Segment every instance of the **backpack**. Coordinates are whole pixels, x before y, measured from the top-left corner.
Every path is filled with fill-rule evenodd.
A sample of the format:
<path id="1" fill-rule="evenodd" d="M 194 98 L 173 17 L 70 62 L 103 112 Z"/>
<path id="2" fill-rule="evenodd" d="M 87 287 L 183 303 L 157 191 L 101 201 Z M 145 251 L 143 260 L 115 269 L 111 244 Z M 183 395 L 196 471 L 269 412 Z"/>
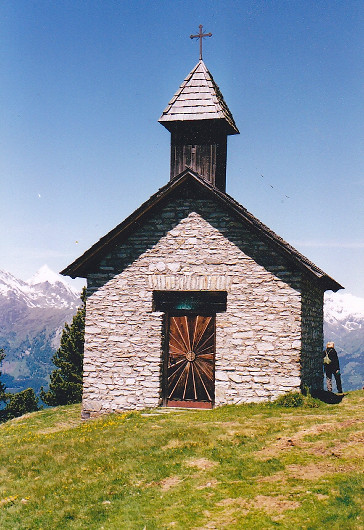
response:
<path id="1" fill-rule="evenodd" d="M 328 351 L 326 349 L 324 359 L 323 358 L 323 363 L 327 365 L 331 363 L 331 360 L 328 355 Z"/>

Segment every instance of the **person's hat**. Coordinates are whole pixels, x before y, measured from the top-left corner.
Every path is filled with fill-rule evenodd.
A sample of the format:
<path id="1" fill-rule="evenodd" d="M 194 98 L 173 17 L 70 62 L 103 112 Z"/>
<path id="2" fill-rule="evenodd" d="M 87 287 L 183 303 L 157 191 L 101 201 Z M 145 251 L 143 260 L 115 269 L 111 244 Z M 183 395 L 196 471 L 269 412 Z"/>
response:
<path id="1" fill-rule="evenodd" d="M 334 342 L 327 342 L 327 348 L 334 348 Z"/>

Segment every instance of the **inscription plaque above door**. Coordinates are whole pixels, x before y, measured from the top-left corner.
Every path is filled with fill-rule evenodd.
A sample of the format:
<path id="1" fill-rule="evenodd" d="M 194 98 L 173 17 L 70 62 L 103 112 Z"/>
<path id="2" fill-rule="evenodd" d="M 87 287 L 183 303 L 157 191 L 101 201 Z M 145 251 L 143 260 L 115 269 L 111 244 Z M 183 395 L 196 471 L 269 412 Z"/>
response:
<path id="1" fill-rule="evenodd" d="M 192 312 L 203 315 L 204 314 L 213 314 L 226 311 L 227 299 L 227 291 L 153 291 L 153 305 L 155 311 L 159 311 L 177 314 L 180 313 Z"/>

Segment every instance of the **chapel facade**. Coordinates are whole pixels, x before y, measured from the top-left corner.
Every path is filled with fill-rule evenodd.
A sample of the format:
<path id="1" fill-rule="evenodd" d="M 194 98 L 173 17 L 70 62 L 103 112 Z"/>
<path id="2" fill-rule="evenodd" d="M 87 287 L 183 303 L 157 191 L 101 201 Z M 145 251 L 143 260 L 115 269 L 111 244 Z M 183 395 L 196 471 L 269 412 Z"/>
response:
<path id="1" fill-rule="evenodd" d="M 201 58 L 181 85 L 158 121 L 171 132 L 171 163 L 170 180 L 132 214 L 63 271 L 64 275 L 87 278 L 87 291 L 84 368 L 83 414 L 85 418 L 112 411 L 164 406 L 208 408 L 225 404 L 271 400 L 286 392 L 322 388 L 323 296 L 326 290 L 336 291 L 342 288 L 339 284 L 262 223 L 226 193 L 227 136 L 240 133 L 220 91 Z"/>

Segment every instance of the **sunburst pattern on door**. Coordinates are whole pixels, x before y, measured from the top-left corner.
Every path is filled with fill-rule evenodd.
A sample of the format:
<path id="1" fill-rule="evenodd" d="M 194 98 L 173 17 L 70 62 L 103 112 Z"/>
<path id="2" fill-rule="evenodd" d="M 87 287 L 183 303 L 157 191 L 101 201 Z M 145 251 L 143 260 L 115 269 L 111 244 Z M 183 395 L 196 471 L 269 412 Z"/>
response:
<path id="1" fill-rule="evenodd" d="M 214 364 L 215 342 L 215 316 L 203 316 L 187 315 L 170 317 L 169 324 L 169 345 L 167 375 L 167 399 L 173 401 L 214 402 Z"/>

